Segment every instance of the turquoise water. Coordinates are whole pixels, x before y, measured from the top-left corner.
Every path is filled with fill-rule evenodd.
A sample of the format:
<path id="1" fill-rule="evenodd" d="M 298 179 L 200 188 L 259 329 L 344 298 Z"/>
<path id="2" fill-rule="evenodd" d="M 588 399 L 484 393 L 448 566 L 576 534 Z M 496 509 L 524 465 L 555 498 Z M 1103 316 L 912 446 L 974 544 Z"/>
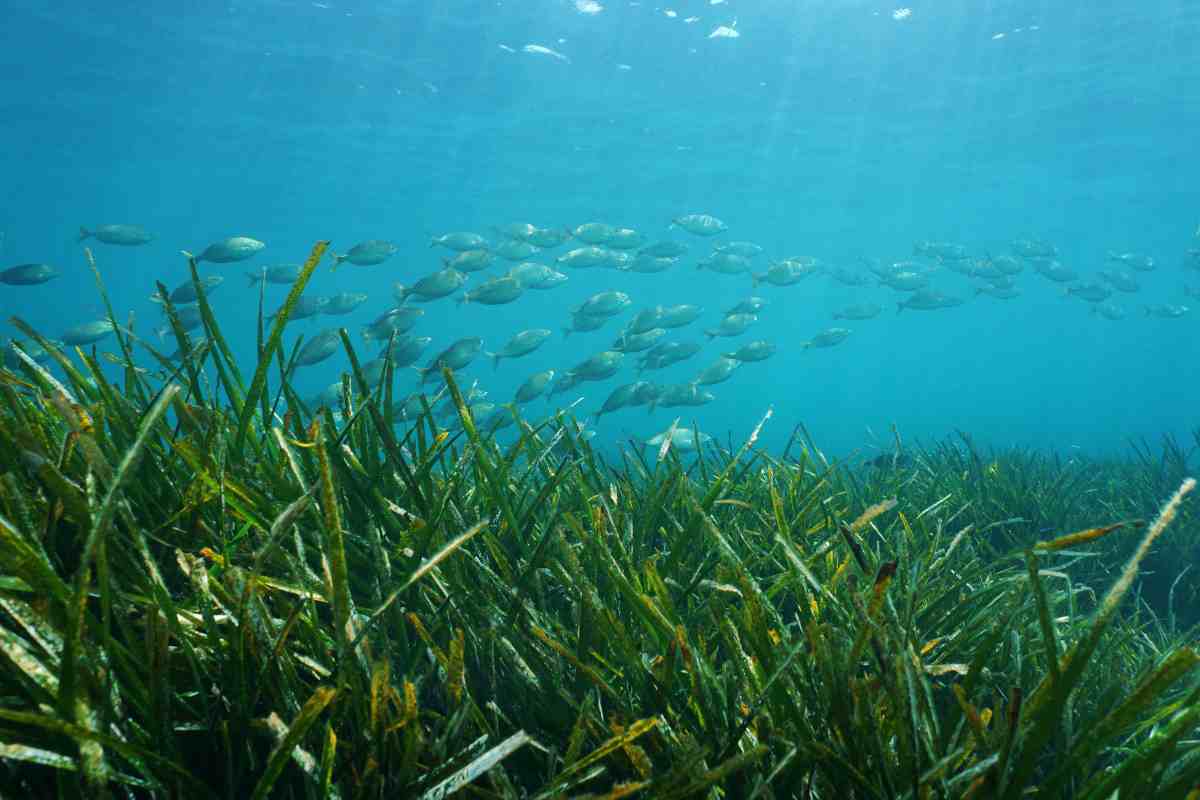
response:
<path id="1" fill-rule="evenodd" d="M 429 356 L 459 336 L 480 335 L 495 350 L 522 327 L 563 328 L 568 308 L 607 288 L 629 292 L 635 306 L 698 302 L 708 313 L 672 339 L 693 340 L 739 299 L 755 293 L 771 302 L 749 335 L 708 344 L 697 358 L 646 378 L 686 382 L 720 353 L 756 337 L 775 341 L 780 352 L 712 389 L 718 400 L 699 409 L 621 410 L 599 423 L 597 441 L 612 444 L 661 432 L 678 416 L 718 436 L 744 437 L 769 406 L 776 412 L 764 440 L 778 446 L 801 421 L 827 450 L 838 455 L 889 440 L 893 423 L 907 440 L 934 440 L 962 428 L 981 442 L 1097 452 L 1123 449 L 1128 437 L 1184 435 L 1197 424 L 1200 308 L 1176 320 L 1144 315 L 1144 305 L 1200 305 L 1183 287 L 1200 285 L 1200 273 L 1182 266 L 1200 224 L 1200 3 L 963 2 L 913 3 L 907 16 L 888 3 L 601 2 L 597 14 L 572 2 L 247 2 L 164 4 L 11 1 L 5 10 L 0 129 L 4 207 L 0 266 L 49 261 L 65 274 L 41 287 L 0 287 L 1 316 L 19 315 L 50 336 L 103 313 L 75 234 L 81 225 L 136 222 L 157 235 L 149 246 L 124 248 L 91 242 L 119 316 L 132 311 L 144 336 L 161 321 L 149 297 L 156 278 L 173 287 L 188 274 L 180 253 L 235 234 L 261 239 L 268 248 L 249 263 L 201 266 L 228 279 L 212 296 L 224 331 L 251 369 L 258 298 L 242 276 L 256 265 L 303 261 L 315 239 L 329 238 L 339 252 L 364 239 L 391 238 L 401 251 L 383 266 L 322 268 L 309 292 L 365 291 L 372 299 L 351 316 L 293 323 L 287 338 L 342 324 L 354 331 L 392 304 L 390 286 L 432 272 L 446 252 L 428 247 L 432 235 L 470 229 L 496 240 L 492 226 L 518 221 L 554 228 L 597 220 L 691 243 L 692 253 L 666 274 L 644 275 L 605 270 L 570 271 L 567 286 L 494 308 L 432 302 L 414 333 L 434 337 Z M 809 254 L 839 267 L 909 259 L 916 240 L 948 240 L 978 255 L 1005 253 L 1014 237 L 1039 237 L 1057 245 L 1063 263 L 1087 277 L 1109 267 L 1108 250 L 1146 253 L 1158 261 L 1137 294 L 1116 296 L 1128 318 L 1107 322 L 1028 267 L 1017 279 L 1024 296 L 1007 302 L 973 294 L 976 282 L 943 267 L 932 274 L 935 288 L 971 299 L 956 309 L 895 314 L 896 293 L 885 287 L 850 288 L 819 275 L 783 289 L 694 269 L 712 243 L 667 228 L 672 218 L 692 211 L 716 215 L 730 227 L 724 238 L 755 241 L 770 259 Z M 484 358 L 465 371 L 501 403 L 533 371 L 568 368 L 613 342 L 620 317 L 597 332 L 561 338 L 495 372 Z M 616 378 L 559 396 L 594 411 L 615 385 L 635 379 L 628 363 Z M 341 353 L 298 378 L 305 394 L 321 390 L 349 363 Z M 848 323 L 831 320 L 831 311 L 857 301 L 885 306 L 878 319 Z M 804 351 L 800 343 L 833 324 L 854 330 L 837 348 Z M 279 305 L 287 289 L 269 287 L 267 307 Z M 565 58 L 521 50 L 528 43 L 551 48 Z M 740 35 L 709 38 L 722 25 Z"/>

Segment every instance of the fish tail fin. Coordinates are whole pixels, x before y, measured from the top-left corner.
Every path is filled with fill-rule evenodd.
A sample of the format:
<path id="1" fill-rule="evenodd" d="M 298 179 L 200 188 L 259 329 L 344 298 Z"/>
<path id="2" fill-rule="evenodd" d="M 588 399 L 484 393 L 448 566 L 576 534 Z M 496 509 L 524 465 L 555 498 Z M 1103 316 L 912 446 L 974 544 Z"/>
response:
<path id="1" fill-rule="evenodd" d="M 430 248 L 432 248 L 437 247 L 439 243 L 439 239 L 436 237 L 432 238 L 431 239 L 430 244 Z"/>
<path id="2" fill-rule="evenodd" d="M 159 305 L 164 305 L 164 300 L 162 296 L 159 292 L 153 292 L 148 298 L 149 302 Z"/>
<path id="3" fill-rule="evenodd" d="M 753 288 L 758 288 L 762 282 L 765 278 L 765 274 L 760 274 L 752 273 L 751 275 Z"/>
<path id="4" fill-rule="evenodd" d="M 563 329 L 563 333 L 564 339 L 570 336 L 572 332 L 572 329 L 568 327 Z"/>
<path id="5" fill-rule="evenodd" d="M 93 234 L 84 227 L 80 225 L 80 230 L 79 235 L 77 241 L 83 241 L 91 237 Z"/>
<path id="6" fill-rule="evenodd" d="M 904 307 L 905 307 L 903 302 L 898 302 L 897 305 L 897 314 L 901 313 L 904 309 Z"/>
<path id="7" fill-rule="evenodd" d="M 331 256 L 333 263 L 330 271 L 335 271 L 342 262 L 346 260 L 346 256 L 337 254 L 337 253 L 331 251 Z"/>
<path id="8" fill-rule="evenodd" d="M 248 286 L 252 287 L 258 284 L 260 281 L 265 280 L 264 274 L 249 273 L 245 273 L 248 280 Z"/>

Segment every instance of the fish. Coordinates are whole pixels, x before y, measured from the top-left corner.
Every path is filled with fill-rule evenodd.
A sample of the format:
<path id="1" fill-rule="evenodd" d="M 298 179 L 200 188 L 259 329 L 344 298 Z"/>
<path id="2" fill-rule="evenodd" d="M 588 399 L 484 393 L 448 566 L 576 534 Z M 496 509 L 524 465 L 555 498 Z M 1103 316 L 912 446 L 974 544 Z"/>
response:
<path id="1" fill-rule="evenodd" d="M 733 352 L 723 354 L 723 358 L 736 360 L 740 362 L 756 362 L 765 360 L 775 354 L 777 350 L 776 345 L 766 340 L 756 340 L 743 345 Z"/>
<path id="2" fill-rule="evenodd" d="M 745 241 L 733 241 L 720 244 L 714 246 L 714 251 L 720 253 L 735 255 L 750 259 L 760 255 L 765 251 L 762 247 L 754 243 Z"/>
<path id="3" fill-rule="evenodd" d="M 667 271 L 678 263 L 678 257 L 655 257 L 639 253 L 625 266 L 621 268 L 627 271 L 644 274 L 655 274 Z"/>
<path id="4" fill-rule="evenodd" d="M 284 265 L 264 266 L 258 272 L 245 273 L 251 287 L 264 282 L 277 285 L 289 285 L 298 280 L 302 268 L 301 264 L 282 264 Z"/>
<path id="5" fill-rule="evenodd" d="M 882 311 L 882 307 L 874 303 L 866 303 L 847 306 L 833 313 L 832 318 L 836 320 L 838 319 L 855 320 L 864 320 L 871 319 L 878 316 Z"/>
<path id="6" fill-rule="evenodd" d="M 171 304 L 178 306 L 196 303 L 199 297 L 196 287 L 192 281 L 188 280 L 182 283 L 169 293 L 168 298 Z M 212 275 L 201 278 L 200 282 L 206 295 L 224 282 L 224 277 L 219 275 Z M 152 302 L 160 305 L 164 303 L 163 297 L 157 291 L 148 298 Z"/>
<path id="7" fill-rule="evenodd" d="M 493 226 L 493 230 L 505 238 L 526 241 L 538 228 L 530 223 L 509 223 L 496 226 Z"/>
<path id="8" fill-rule="evenodd" d="M 645 351 L 649 349 L 668 333 L 664 328 L 656 328 L 640 333 L 633 333 L 625 330 L 621 333 L 611 346 L 612 350 L 619 351 L 627 354 Z"/>
<path id="9" fill-rule="evenodd" d="M 183 251 L 184 256 L 198 263 L 205 261 L 216 263 L 231 263 L 246 260 L 254 256 L 266 247 L 264 243 L 249 237 L 235 236 L 210 244 L 197 256 L 187 251 Z"/>
<path id="10" fill-rule="evenodd" d="M 581 314 L 589 316 L 594 316 L 610 317 L 620 313 L 630 306 L 632 302 L 629 296 L 623 292 L 611 290 L 592 295 L 581 305 L 570 310 L 574 314 Z"/>
<path id="11" fill-rule="evenodd" d="M 329 302 L 328 297 L 301 296 L 293 307 L 287 322 L 314 317 L 321 313 Z M 269 315 L 268 319 L 274 320 L 283 309 L 279 310 Z"/>
<path id="12" fill-rule="evenodd" d="M 552 334 L 552 330 L 539 328 L 520 331 L 514 335 L 502 349 L 495 353 L 484 353 L 493 360 L 494 369 L 499 367 L 501 360 L 505 358 L 517 358 L 530 354 L 543 345 Z"/>
<path id="13" fill-rule="evenodd" d="M 696 407 L 708 404 L 715 400 L 715 395 L 707 390 L 701 390 L 698 385 L 690 383 L 663 386 L 655 398 L 650 401 L 648 410 L 652 413 L 658 408 L 691 407 Z"/>
<path id="14" fill-rule="evenodd" d="M 524 239 L 534 245 L 544 249 L 551 249 L 559 247 L 569 241 L 572 236 L 571 231 L 561 229 L 537 228 Z"/>
<path id="15" fill-rule="evenodd" d="M 609 248 L 606 250 L 605 259 L 601 266 L 605 268 L 623 271 L 631 271 L 633 266 L 637 260 L 637 256 L 632 253 Z"/>
<path id="16" fill-rule="evenodd" d="M 599 410 L 593 413 L 594 422 L 598 422 L 602 415 L 616 411 L 624 408 L 645 405 L 654 400 L 658 394 L 658 386 L 646 381 L 638 381 L 619 386 L 612 390 Z"/>
<path id="17" fill-rule="evenodd" d="M 457 340 L 439 354 L 426 366 L 422 368 L 416 368 L 423 384 L 428 380 L 430 376 L 439 377 L 443 368 L 453 371 L 458 371 L 469 365 L 482 350 L 484 341 L 479 337 L 466 337 Z"/>
<path id="18" fill-rule="evenodd" d="M 725 232 L 728 228 L 723 221 L 713 216 L 705 214 L 688 214 L 672 219 L 673 224 L 694 235 L 703 236 L 712 236 Z"/>
<path id="19" fill-rule="evenodd" d="M 568 336 L 573 332 L 586 332 L 597 330 L 605 324 L 612 316 L 591 315 L 580 313 L 571 313 L 571 323 L 564 330 L 564 338 Z"/>
<path id="20" fill-rule="evenodd" d="M 463 286 L 467 279 L 465 274 L 450 268 L 446 268 L 423 277 L 409 287 L 399 282 L 393 285 L 393 294 L 399 304 L 403 304 L 411 297 L 415 296 L 418 301 L 428 301 L 445 297 L 453 293 Z"/>
<path id="21" fill-rule="evenodd" d="M 1099 272 L 1099 277 L 1105 281 L 1116 290 L 1127 293 L 1134 293 L 1139 291 L 1141 287 L 1138 281 L 1128 272 L 1120 270 L 1103 270 Z"/>
<path id="22" fill-rule="evenodd" d="M 1112 294 L 1112 290 L 1102 284 L 1095 282 L 1084 282 L 1068 287 L 1064 289 L 1064 296 L 1074 296 L 1091 303 L 1097 303 L 1108 299 Z"/>
<path id="23" fill-rule="evenodd" d="M 126 246 L 137 246 L 150 243 L 155 237 L 139 225 L 114 224 L 99 225 L 91 229 L 81 226 L 78 241 L 94 238 L 103 243 Z"/>
<path id="24" fill-rule="evenodd" d="M 379 358 L 385 359 L 390 356 L 396 368 L 411 367 L 421 356 L 433 339 L 427 336 L 421 337 L 406 335 L 401 335 L 391 342 L 390 348 L 386 342 L 379 354 Z"/>
<path id="25" fill-rule="evenodd" d="M 897 291 L 908 292 L 915 292 L 927 289 L 930 280 L 923 274 L 911 271 L 899 271 L 880 278 L 880 283 Z"/>
<path id="26" fill-rule="evenodd" d="M 482 249 L 486 250 L 490 249 L 487 240 L 475 233 L 467 232 L 455 232 L 435 237 L 431 241 L 431 247 L 441 246 L 457 252 Z"/>
<path id="27" fill-rule="evenodd" d="M 861 271 L 842 266 L 832 266 L 826 269 L 826 273 L 832 278 L 843 285 L 854 287 L 863 287 L 871 285 L 870 277 Z"/>
<path id="28" fill-rule="evenodd" d="M 517 265 L 510 269 L 507 275 L 519 281 L 524 288 L 542 290 L 558 287 L 568 280 L 567 276 L 548 266 L 534 262 L 526 262 Z"/>
<path id="29" fill-rule="evenodd" d="M 967 249 L 961 245 L 946 242 L 928 241 L 922 241 L 914 244 L 913 251 L 914 255 L 948 261 L 965 259 L 969 257 Z"/>
<path id="30" fill-rule="evenodd" d="M 749 314 L 733 314 L 724 317 L 718 327 L 705 330 L 705 334 L 710 339 L 718 337 L 730 337 L 740 335 L 746 331 L 750 325 L 757 321 L 757 315 Z"/>
<path id="31" fill-rule="evenodd" d="M 380 264 L 392 257 L 399 249 L 397 245 L 390 241 L 377 239 L 365 241 L 355 245 L 344 254 L 338 254 L 331 251 L 334 269 L 342 263 L 347 262 L 361 266 L 370 266 Z"/>
<path id="32" fill-rule="evenodd" d="M 743 363 L 739 360 L 722 356 L 700 372 L 698 376 L 691 382 L 696 385 L 711 385 L 723 382 L 729 379 Z"/>
<path id="33" fill-rule="evenodd" d="M 1037 259 L 1032 262 L 1036 271 L 1043 276 L 1053 281 L 1061 283 L 1068 283 L 1073 282 L 1079 279 L 1078 273 L 1053 259 Z"/>
<path id="34" fill-rule="evenodd" d="M 1020 259 L 1010 255 L 998 255 L 1000 256 L 989 257 L 992 264 L 997 270 L 1006 275 L 1013 276 L 1021 273 L 1024 269 L 1024 265 Z"/>
<path id="35" fill-rule="evenodd" d="M 608 263 L 608 251 L 598 246 L 588 246 L 573 249 L 557 258 L 556 263 L 562 266 L 577 269 L 591 268 L 603 266 Z"/>
<path id="36" fill-rule="evenodd" d="M 771 264 L 764 273 L 752 274 L 752 280 L 755 287 L 763 283 L 769 283 L 776 286 L 783 287 L 793 285 L 807 277 L 816 273 L 820 270 L 820 263 L 817 259 L 810 257 L 793 257 Z"/>
<path id="37" fill-rule="evenodd" d="M 740 301 L 735 305 L 724 312 L 726 316 L 732 314 L 741 313 L 756 314 L 767 306 L 768 302 L 763 298 L 755 296 L 750 296 Z"/>
<path id="38" fill-rule="evenodd" d="M 565 374 L 581 381 L 599 381 L 609 378 L 617 372 L 624 358 L 624 353 L 609 350 L 601 352 L 577 364 Z"/>
<path id="39" fill-rule="evenodd" d="M 1105 302 L 1092 305 L 1092 313 L 1096 314 L 1110 321 L 1118 321 L 1126 318 L 1127 315 L 1124 309 L 1111 302 Z"/>
<path id="40" fill-rule="evenodd" d="M 66 346 L 83 346 L 97 342 L 111 334 L 115 329 L 111 320 L 103 319 L 77 325 L 65 330 L 59 338 Z"/>
<path id="41" fill-rule="evenodd" d="M 654 306 L 656 307 L 640 310 L 627 324 L 622 334 L 634 335 L 642 334 L 660 327 L 659 322 L 663 312 L 663 306 Z"/>
<path id="42" fill-rule="evenodd" d="M 818 333 L 810 340 L 803 344 L 804 349 L 832 347 L 842 342 L 851 334 L 852 330 L 835 327 L 826 329 Z"/>
<path id="43" fill-rule="evenodd" d="M 735 254 L 716 251 L 707 258 L 697 263 L 697 269 L 706 270 L 728 275 L 744 274 L 751 270 L 751 264 L 748 258 Z"/>
<path id="44" fill-rule="evenodd" d="M 465 273 L 470 273 L 483 270 L 490 266 L 494 259 L 494 255 L 491 251 L 484 249 L 476 249 L 459 252 L 452 258 L 443 259 L 444 266 Z"/>
<path id="45" fill-rule="evenodd" d="M 541 249 L 534 245 L 528 242 L 510 239 L 496 246 L 491 252 L 506 260 L 516 262 L 523 261 L 539 253 Z"/>
<path id="46" fill-rule="evenodd" d="M 527 44 L 522 47 L 522 51 L 526 53 L 538 55 L 544 55 L 570 64 L 570 59 L 562 53 L 542 45 L 534 44 Z"/>
<path id="47" fill-rule="evenodd" d="M 669 329 L 673 329 L 683 327 L 697 320 L 704 311 L 701 307 L 690 304 L 679 304 L 679 305 L 663 307 L 657 321 L 657 326 Z"/>
<path id="48" fill-rule="evenodd" d="M 556 373 L 555 369 L 549 369 L 530 376 L 518 389 L 514 398 L 514 403 L 519 404 L 527 403 L 535 399 L 542 394 L 553 379 Z"/>
<path id="49" fill-rule="evenodd" d="M 982 294 L 990 296 L 997 299 L 1006 300 L 1015 299 L 1021 296 L 1021 292 L 1019 288 L 1006 286 L 1001 286 L 990 285 L 976 288 L 976 295 Z"/>
<path id="50" fill-rule="evenodd" d="M 337 330 L 329 329 L 321 332 L 304 343 L 297 356 L 295 362 L 297 366 L 310 366 L 321 362 L 331 357 L 341 345 L 340 335 Z"/>
<path id="51" fill-rule="evenodd" d="M 491 279 L 459 296 L 456 302 L 460 304 L 473 303 L 485 305 L 499 305 L 513 302 L 521 296 L 524 290 L 522 283 L 514 278 L 506 276 Z"/>
<path id="52" fill-rule="evenodd" d="M 328 315 L 343 315 L 351 313 L 364 303 L 369 298 L 369 294 L 343 291 L 328 297 L 321 313 Z"/>
<path id="53" fill-rule="evenodd" d="M 1047 242 L 1034 239 L 1016 239 L 1010 245 L 1015 254 L 1024 258 L 1055 258 L 1058 254 L 1057 247 Z"/>
<path id="54" fill-rule="evenodd" d="M 647 446 L 656 448 L 661 447 L 669 440 L 671 446 L 682 452 L 694 452 L 700 447 L 710 444 L 713 440 L 711 436 L 702 432 L 697 432 L 690 428 L 673 427 L 672 429 L 649 438 L 643 443 Z"/>
<path id="55" fill-rule="evenodd" d="M 1109 260 L 1119 262 L 1132 269 L 1145 272 L 1152 271 L 1156 268 L 1156 264 L 1155 259 L 1147 255 L 1135 253 L 1118 253 L 1109 251 L 1107 255 Z"/>
<path id="56" fill-rule="evenodd" d="M 181 328 L 185 331 L 191 331 L 199 328 L 204 323 L 201 311 L 198 306 L 190 305 L 185 305 L 176 309 L 176 317 Z M 154 330 L 160 340 L 164 340 L 173 330 L 168 320 Z"/>
<path id="57" fill-rule="evenodd" d="M 638 367 L 639 372 L 648 369 L 661 369 L 691 358 L 701 350 L 701 344 L 694 342 L 666 342 L 654 346 L 640 359 Z"/>
<path id="58" fill-rule="evenodd" d="M 898 303 L 898 313 L 906 308 L 917 310 L 932 310 L 948 308 L 960 305 L 964 302 L 961 298 L 947 295 L 935 290 L 924 289 L 914 293 L 906 300 Z"/>
<path id="59" fill-rule="evenodd" d="M 551 387 L 549 392 L 546 396 L 547 402 L 555 396 L 571 390 L 583 382 L 583 378 L 579 376 L 568 373 L 560 376 L 557 382 Z"/>
<path id="60" fill-rule="evenodd" d="M 638 255 L 650 258 L 680 258 L 688 252 L 688 246 L 681 242 L 666 240 L 662 240 L 643 247 L 638 251 Z"/>
<path id="61" fill-rule="evenodd" d="M 624 251 L 640 248 L 645 243 L 645 237 L 636 230 L 628 228 L 618 228 L 613 230 L 607 242 L 607 246 L 612 249 Z"/>
<path id="62" fill-rule="evenodd" d="M 390 350 L 388 343 L 384 343 L 383 348 L 379 350 L 379 359 L 385 359 L 390 355 L 397 368 L 413 366 L 433 340 L 427 336 L 405 336 L 398 336 L 392 341 Z"/>
<path id="63" fill-rule="evenodd" d="M 42 263 L 32 263 L 12 267 L 0 272 L 0 283 L 16 286 L 29 286 L 43 284 L 61 275 L 57 269 L 50 265 Z"/>
<path id="64" fill-rule="evenodd" d="M 364 340 L 387 340 L 394 333 L 403 334 L 411 330 L 424 314 L 425 310 L 409 306 L 399 306 L 386 311 L 362 329 L 361 335 Z"/>
<path id="65" fill-rule="evenodd" d="M 617 229 L 610 224 L 593 222 L 580 225 L 572 230 L 572 235 L 578 240 L 590 245 L 607 245 L 616 234 Z"/>
<path id="66" fill-rule="evenodd" d="M 1145 307 L 1145 312 L 1146 316 L 1155 316 L 1163 318 L 1180 318 L 1186 315 L 1190 312 L 1190 308 L 1184 305 L 1166 304 L 1150 305 Z"/>

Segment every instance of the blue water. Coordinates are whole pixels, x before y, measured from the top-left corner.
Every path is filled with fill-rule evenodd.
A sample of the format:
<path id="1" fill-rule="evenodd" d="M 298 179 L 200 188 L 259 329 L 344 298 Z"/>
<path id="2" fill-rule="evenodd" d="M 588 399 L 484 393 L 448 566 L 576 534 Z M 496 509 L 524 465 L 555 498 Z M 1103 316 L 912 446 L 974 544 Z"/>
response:
<path id="1" fill-rule="evenodd" d="M 48 335 L 103 313 L 75 236 L 80 225 L 136 222 L 155 232 L 157 240 L 141 249 L 91 245 L 119 316 L 133 310 L 144 335 L 161 321 L 148 297 L 157 278 L 174 287 L 188 275 L 180 253 L 230 235 L 251 235 L 269 246 L 248 264 L 201 266 L 229 278 L 212 296 L 225 332 L 251 372 L 257 295 L 241 276 L 256 264 L 302 261 L 315 239 L 332 239 L 335 251 L 372 237 L 393 239 L 402 252 L 380 267 L 322 268 L 309 292 L 367 291 L 373 298 L 353 315 L 292 324 L 287 338 L 341 324 L 356 330 L 391 304 L 391 285 L 432 272 L 446 252 L 429 248 L 430 236 L 520 221 L 558 227 L 595 220 L 637 228 L 652 237 L 689 238 L 666 227 L 675 215 L 703 211 L 727 222 L 730 238 L 759 242 L 771 258 L 805 254 L 852 267 L 863 257 L 900 261 L 921 238 L 960 242 L 977 254 L 1005 252 L 1014 237 L 1042 237 L 1059 246 L 1062 262 L 1088 276 L 1104 268 L 1107 250 L 1146 252 L 1159 261 L 1137 296 L 1117 296 L 1129 318 L 1108 323 L 1029 268 L 1018 278 L 1025 296 L 1008 302 L 982 297 L 945 311 L 893 313 L 897 294 L 886 288 L 851 289 L 818 275 L 794 287 L 756 290 L 771 303 L 746 337 L 709 344 L 698 358 L 648 378 L 685 382 L 720 353 L 754 337 L 774 340 L 780 354 L 713 388 L 717 402 L 697 409 L 619 411 L 599 424 L 599 442 L 649 437 L 680 416 L 715 434 L 744 437 L 769 406 L 776 412 L 763 440 L 778 446 L 801 421 L 828 452 L 841 454 L 889 440 L 893 423 L 907 440 L 933 440 L 962 428 L 983 443 L 1111 453 L 1134 437 L 1185 436 L 1197 423 L 1200 308 L 1181 319 L 1147 317 L 1141 307 L 1154 303 L 1200 304 L 1182 294 L 1200 275 L 1181 266 L 1200 224 L 1200 2 L 914 2 L 908 17 L 895 20 L 896 3 L 743 1 L 609 2 L 590 15 L 566 0 L 391 2 L 200 2 L 185 4 L 9 1 L 0 48 L 1 267 L 36 261 L 59 265 L 64 277 L 39 287 L 0 287 L 0 316 L 19 315 Z M 481 335 L 493 350 L 523 327 L 563 328 L 568 307 L 603 289 L 622 289 L 640 306 L 694 301 L 709 309 L 703 321 L 671 338 L 692 339 L 751 290 L 749 278 L 695 271 L 695 256 L 662 275 L 571 270 L 567 286 L 494 308 L 433 302 L 416 333 L 435 337 L 429 355 L 459 336 Z M 561 339 L 495 372 L 483 358 L 466 371 L 502 403 L 528 374 L 551 367 L 563 370 L 611 344 L 621 322 Z M 323 389 L 348 363 L 342 353 L 297 379 L 305 394 Z M 617 378 L 564 396 L 594 411 L 614 385 L 635 379 L 628 365 Z M 851 302 L 879 302 L 887 310 L 873 321 L 838 323 L 829 314 Z M 836 348 L 804 351 L 800 343 L 832 324 L 854 329 Z M 941 269 L 934 287 L 970 297 L 974 283 Z M 527 43 L 553 48 L 570 61 L 520 51 Z M 707 38 L 736 19 L 737 38 Z M 269 287 L 268 307 L 279 305 L 287 289 Z M 711 246 L 692 238 L 693 255 Z"/>

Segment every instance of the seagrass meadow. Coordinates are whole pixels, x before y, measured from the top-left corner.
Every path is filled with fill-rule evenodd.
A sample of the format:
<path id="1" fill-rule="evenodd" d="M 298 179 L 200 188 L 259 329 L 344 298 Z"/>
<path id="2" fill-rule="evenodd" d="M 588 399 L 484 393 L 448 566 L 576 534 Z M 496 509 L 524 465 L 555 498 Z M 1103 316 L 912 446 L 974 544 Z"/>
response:
<path id="1" fill-rule="evenodd" d="M 190 340 L 167 305 L 184 357 L 154 376 L 131 365 L 136 336 L 117 330 L 124 374 L 111 381 L 94 352 L 60 349 L 18 319 L 12 323 L 51 354 L 49 369 L 19 350 L 0 377 L 0 789 L 6 797 L 365 798 L 517 797 L 992 798 L 1200 798 L 1200 658 L 1194 646 L 1200 571 L 1192 569 L 1200 541 L 1189 459 L 1196 448 L 1169 439 L 1102 462 L 1022 449 L 985 451 L 965 435 L 863 464 L 828 459 L 802 430 L 774 455 L 746 442 L 693 454 L 630 449 L 617 459 L 595 451 L 565 414 L 525 421 L 505 440 L 476 426 L 451 374 L 443 375 L 460 417 L 452 432 L 430 414 L 398 425 L 389 380 L 370 394 L 349 337 L 341 335 L 351 362 L 340 409 L 308 408 L 289 386 L 296 353 L 281 349 L 282 326 L 324 250 L 319 243 L 274 324 L 259 323 L 259 360 L 248 380 L 226 347 L 192 263 L 206 343 Z"/>

